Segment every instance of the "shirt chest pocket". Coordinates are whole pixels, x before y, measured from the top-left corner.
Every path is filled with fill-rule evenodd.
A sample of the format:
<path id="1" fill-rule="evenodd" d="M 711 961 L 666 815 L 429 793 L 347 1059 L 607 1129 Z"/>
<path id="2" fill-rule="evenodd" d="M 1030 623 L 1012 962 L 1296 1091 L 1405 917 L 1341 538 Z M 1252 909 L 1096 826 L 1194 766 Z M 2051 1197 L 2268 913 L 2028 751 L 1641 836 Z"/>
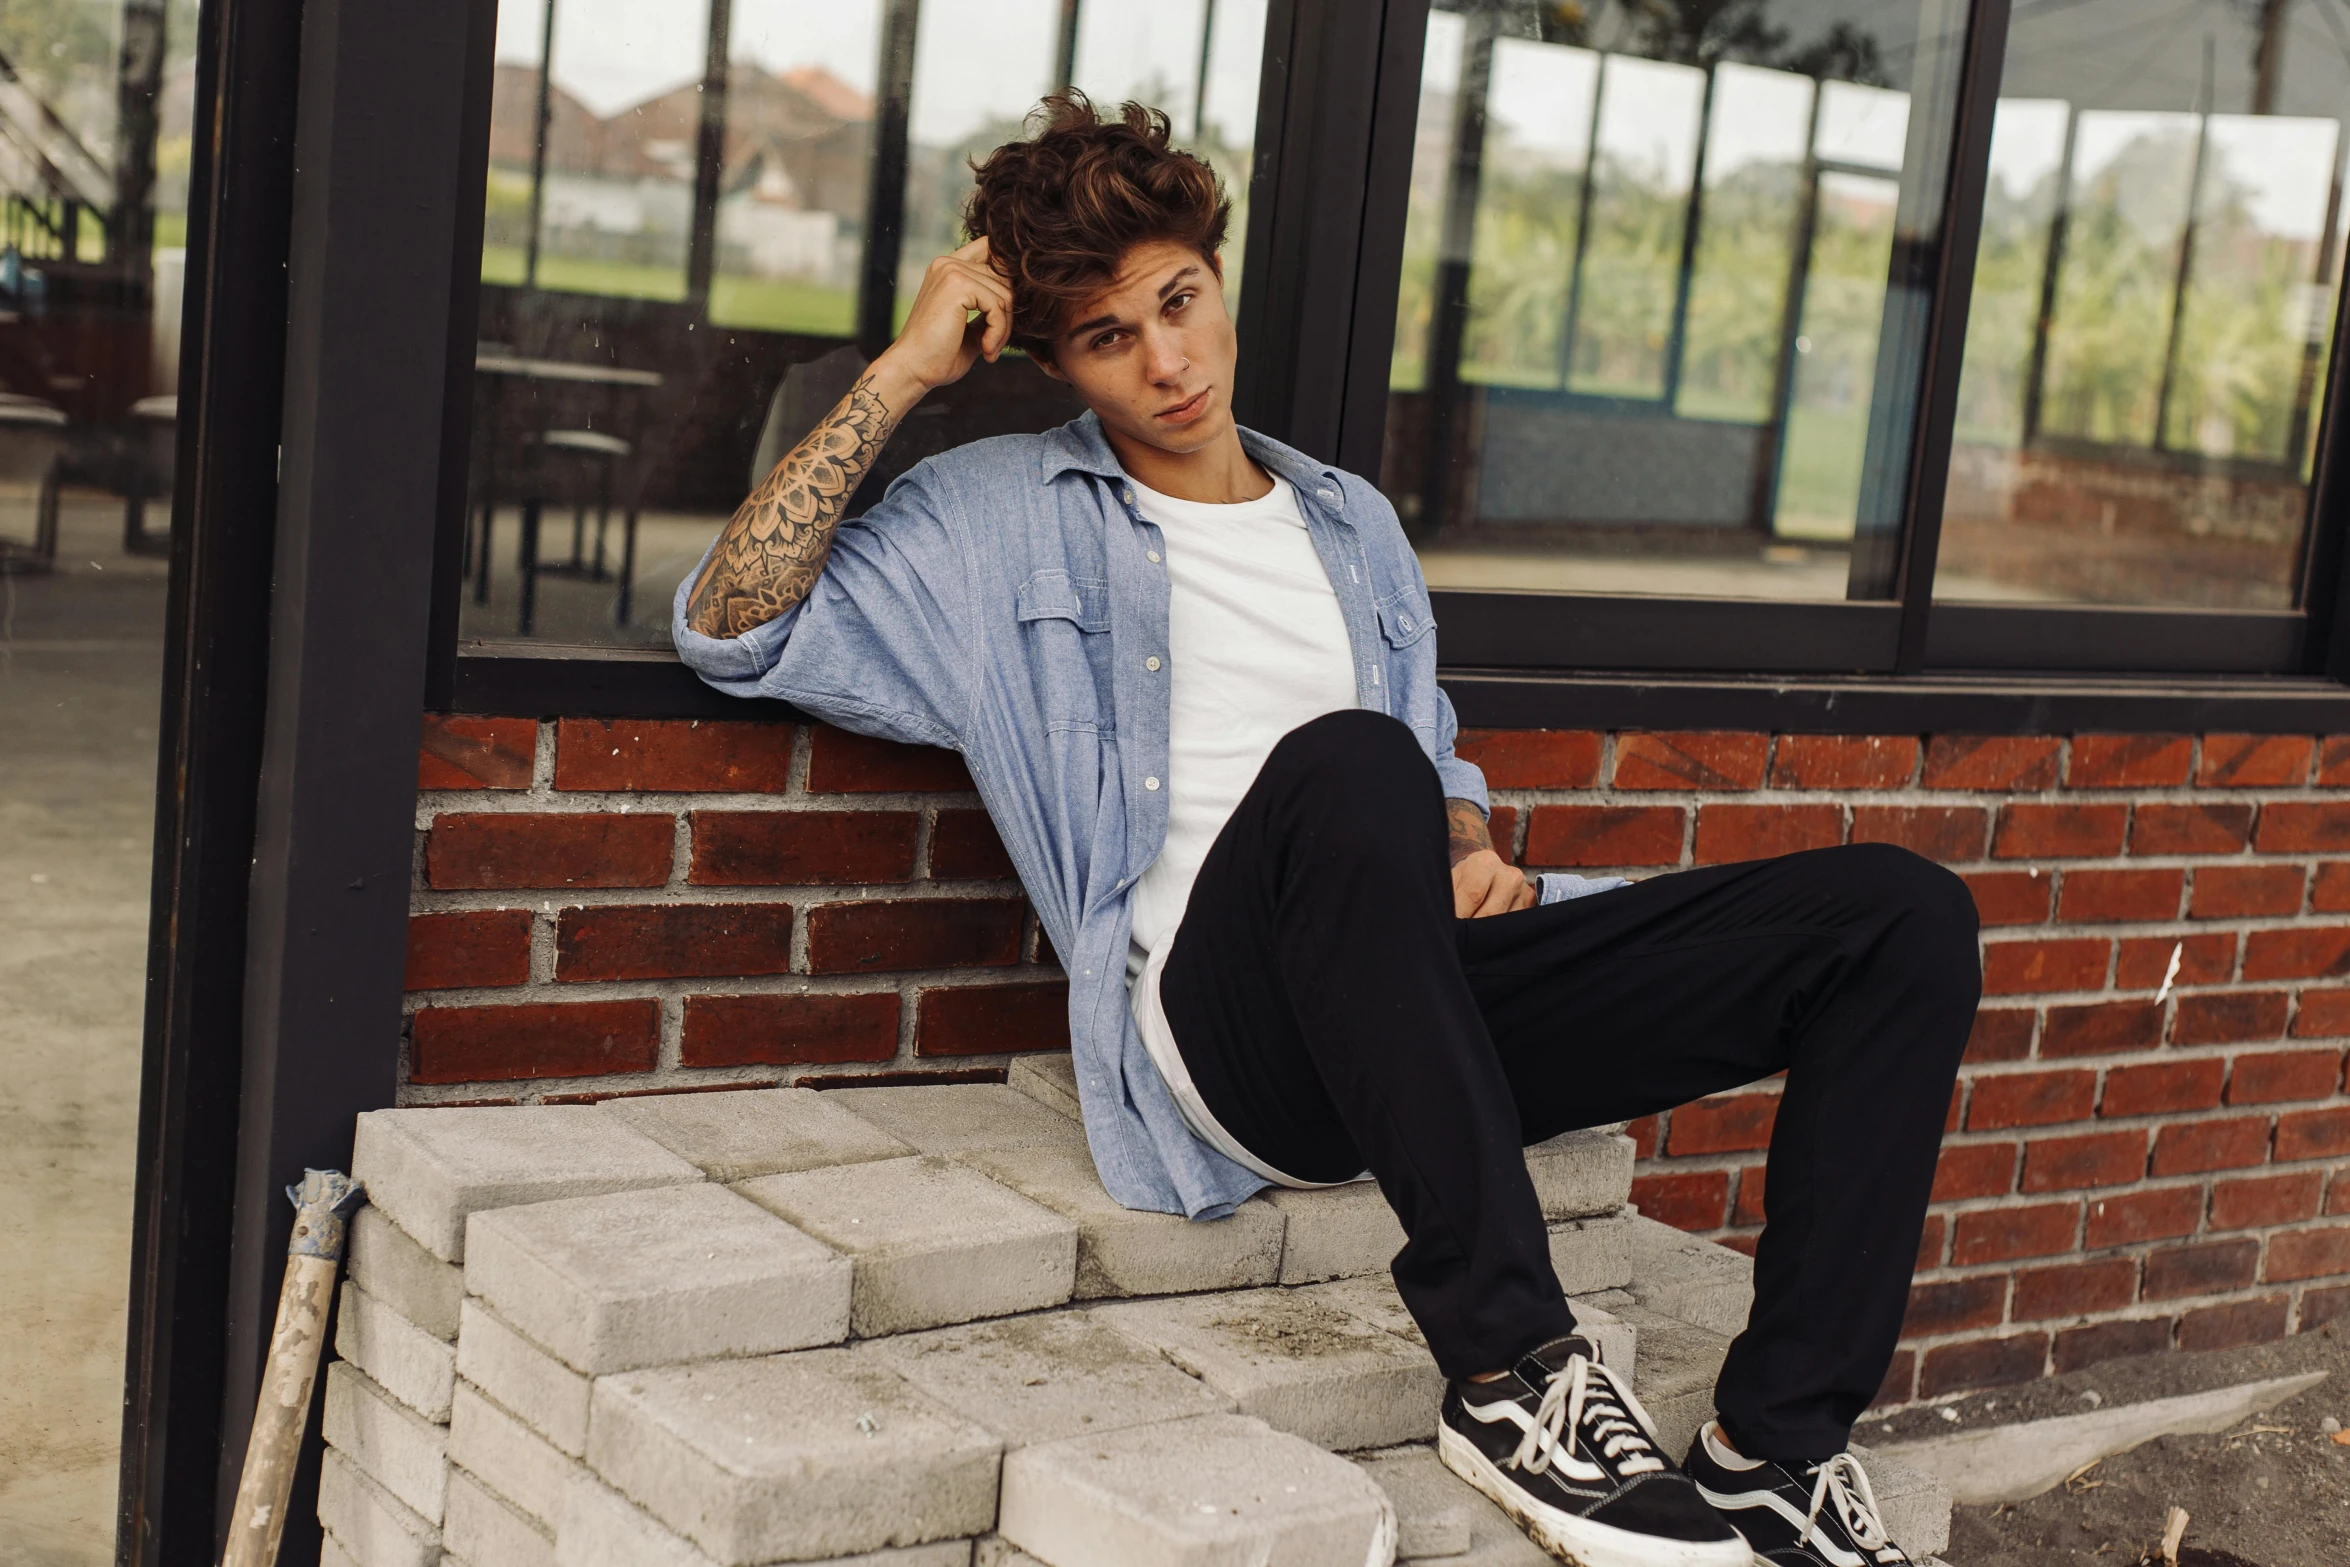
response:
<path id="1" fill-rule="evenodd" d="M 1034 573 L 1018 589 L 1016 613 L 1030 681 L 1047 730 L 1078 730 L 1107 733 L 1113 730 L 1112 666 L 1108 586 L 1102 581 L 1077 577 L 1057 568 Z"/>

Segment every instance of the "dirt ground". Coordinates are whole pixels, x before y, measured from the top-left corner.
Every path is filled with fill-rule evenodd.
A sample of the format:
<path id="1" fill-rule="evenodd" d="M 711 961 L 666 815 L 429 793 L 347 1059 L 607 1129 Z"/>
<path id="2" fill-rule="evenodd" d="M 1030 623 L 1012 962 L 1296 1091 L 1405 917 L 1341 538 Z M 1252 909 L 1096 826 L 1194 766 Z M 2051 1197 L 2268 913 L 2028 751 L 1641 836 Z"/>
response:
<path id="1" fill-rule="evenodd" d="M 2350 1567 L 2350 1447 L 2334 1443 L 2326 1426 L 2350 1427 L 2350 1334 L 2327 1329 L 2267 1346 L 2111 1362 L 2060 1378 L 1969 1397 L 1947 1407 L 1960 1417 L 1949 1421 L 1936 1409 L 1909 1411 L 1855 1432 L 1863 1442 L 1906 1440 L 2317 1370 L 2333 1373 L 2321 1384 L 2220 1434 L 2163 1437 L 2102 1461 L 2069 1484 L 2019 1504 L 1956 1508 L 1946 1560 L 1954 1567 L 2126 1567 L 2152 1556 L 2173 1504 L 2190 1513 L 2180 1567 Z"/>

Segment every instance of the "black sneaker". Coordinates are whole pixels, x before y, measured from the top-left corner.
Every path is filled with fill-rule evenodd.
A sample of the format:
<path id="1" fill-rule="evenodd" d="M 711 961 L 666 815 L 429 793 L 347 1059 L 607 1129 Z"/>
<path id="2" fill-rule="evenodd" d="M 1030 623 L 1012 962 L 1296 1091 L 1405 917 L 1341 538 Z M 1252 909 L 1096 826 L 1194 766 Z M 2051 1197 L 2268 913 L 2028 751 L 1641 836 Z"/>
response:
<path id="1" fill-rule="evenodd" d="M 1455 1379 L 1448 1386 L 1440 1417 L 1438 1453 L 1445 1465 L 1501 1507 L 1544 1551 L 1578 1567 L 1750 1567 L 1746 1542 L 1707 1505 L 1687 1479 L 1654 1445 L 1654 1425 L 1631 1393 L 1600 1361 L 1587 1339 L 1570 1335 L 1524 1355 L 1509 1374 L 1486 1383 Z"/>
<path id="2" fill-rule="evenodd" d="M 1692 1445 L 1685 1468 L 1705 1501 L 1744 1535 L 1761 1567 L 1910 1567 L 1913 1559 L 1889 1538 L 1880 1519 L 1868 1476 L 1850 1453 L 1840 1453 L 1821 1463 L 1793 1466 L 1738 1455 L 1723 1441 L 1718 1422 L 1708 1420 Z"/>

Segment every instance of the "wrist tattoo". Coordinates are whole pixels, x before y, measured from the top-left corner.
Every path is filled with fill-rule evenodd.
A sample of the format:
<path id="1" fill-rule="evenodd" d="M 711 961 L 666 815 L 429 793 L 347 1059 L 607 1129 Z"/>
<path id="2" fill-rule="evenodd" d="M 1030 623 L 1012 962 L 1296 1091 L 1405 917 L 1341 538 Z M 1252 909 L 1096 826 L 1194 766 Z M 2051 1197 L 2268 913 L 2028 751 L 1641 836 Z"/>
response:
<path id="1" fill-rule="evenodd" d="M 1471 855 L 1494 848 L 1485 815 L 1472 801 L 1449 798 L 1446 803 L 1449 861 L 1456 865 Z"/>
<path id="2" fill-rule="evenodd" d="M 823 569 L 846 506 L 899 420 L 874 389 L 871 375 L 861 378 L 825 420 L 809 433 L 743 503 L 722 534 L 708 570 L 688 601 L 687 624 L 693 631 L 712 637 L 736 637 L 781 615 L 806 598 Z"/>

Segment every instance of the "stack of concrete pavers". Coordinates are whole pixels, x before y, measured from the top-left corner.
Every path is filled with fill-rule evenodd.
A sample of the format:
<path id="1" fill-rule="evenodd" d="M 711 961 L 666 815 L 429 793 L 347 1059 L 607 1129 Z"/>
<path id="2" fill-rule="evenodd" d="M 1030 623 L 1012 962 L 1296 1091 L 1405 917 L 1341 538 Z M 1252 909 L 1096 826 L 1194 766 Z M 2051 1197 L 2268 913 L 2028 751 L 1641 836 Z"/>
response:
<path id="1" fill-rule="evenodd" d="M 1372 1185 L 1267 1193 L 1215 1224 L 1126 1211 L 1104 1194 L 1087 1155 L 1067 1057 L 1024 1058 L 1006 1085 L 751 1090 L 620 1099 L 589 1106 L 408 1109 L 360 1117 L 353 1163 L 373 1202 L 356 1217 L 327 1385 L 320 1505 L 329 1567 L 766 1567 L 787 1562 L 916 1567 L 1180 1567 L 1247 1559 L 1282 1567 L 1378 1567 L 1392 1559 L 1480 1567 L 1545 1559 L 1432 1455 L 1441 1379 L 1386 1273 L 1402 1232 Z M 1610 1365 L 1629 1368 L 1671 1445 L 1686 1444 L 1750 1294 L 1746 1261 L 1630 1211 L 1631 1143 L 1606 1130 L 1565 1136 L 1527 1151 L 1561 1277 Z M 1869 1458 L 1890 1522 L 1919 1555 L 1942 1545 L 1948 1504 L 1924 1477 Z"/>

